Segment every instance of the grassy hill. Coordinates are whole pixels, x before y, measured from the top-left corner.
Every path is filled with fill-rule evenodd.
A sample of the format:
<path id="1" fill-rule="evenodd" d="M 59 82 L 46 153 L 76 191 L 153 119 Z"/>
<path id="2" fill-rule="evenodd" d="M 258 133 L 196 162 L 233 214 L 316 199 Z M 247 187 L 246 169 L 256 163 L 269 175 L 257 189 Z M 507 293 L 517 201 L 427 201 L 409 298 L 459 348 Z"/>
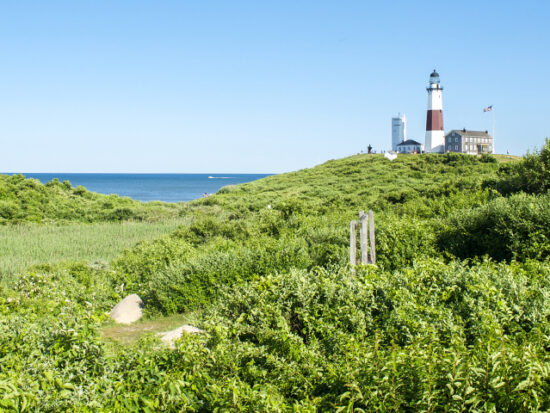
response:
<path id="1" fill-rule="evenodd" d="M 550 409 L 549 309 L 550 305 L 550 215 L 547 211 L 550 142 L 541 151 L 516 162 L 489 156 L 479 158 L 454 154 L 401 156 L 393 163 L 378 155 L 360 155 L 222 190 L 214 196 L 189 203 L 182 213 L 184 221 L 172 234 L 138 244 L 117 256 L 107 268 L 75 263 L 36 266 L 21 276 L 10 289 L 0 287 L 0 407 L 4 409 L 58 411 L 509 411 Z M 163 348 L 155 336 L 147 334 L 132 345 L 103 340 L 100 329 L 106 326 L 104 337 L 117 337 L 104 313 L 122 296 L 136 291 L 145 301 L 149 328 L 154 332 L 156 317 L 179 313 L 163 320 L 186 319 L 189 312 L 206 334 L 182 337 L 175 350 Z M 353 274 L 348 263 L 348 225 L 361 209 L 375 211 L 378 266 L 359 266 Z"/>
<path id="2" fill-rule="evenodd" d="M 240 282 L 253 276 L 285 271 L 291 268 L 311 269 L 317 266 L 346 265 L 349 220 L 357 218 L 358 211 L 373 209 L 376 219 L 380 268 L 394 269 L 411 263 L 415 258 L 423 256 L 442 256 L 436 245 L 436 230 L 453 210 L 481 205 L 490 199 L 494 191 L 483 187 L 483 182 L 495 178 L 499 165 L 491 158 L 449 155 L 403 156 L 392 163 L 380 155 L 361 155 L 329 162 L 311 169 L 275 176 L 238 186 L 222 188 L 215 196 L 193 202 L 189 206 L 189 224 L 169 236 L 127 252 L 114 262 L 116 273 L 131 292 L 136 292 L 160 311 L 169 313 L 191 310 L 210 302 L 219 290 L 218 286 Z"/>

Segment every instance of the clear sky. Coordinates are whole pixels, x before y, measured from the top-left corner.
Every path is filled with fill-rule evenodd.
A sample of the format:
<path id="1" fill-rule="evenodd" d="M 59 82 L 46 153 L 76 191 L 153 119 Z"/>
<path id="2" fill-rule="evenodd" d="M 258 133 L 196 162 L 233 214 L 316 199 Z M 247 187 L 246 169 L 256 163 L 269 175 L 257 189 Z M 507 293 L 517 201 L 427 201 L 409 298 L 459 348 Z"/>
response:
<path id="1" fill-rule="evenodd" d="M 139 1 L 54 1 L 4 0 L 0 2 L 0 172 L 281 172 L 299 169 L 359 152 L 370 144 L 378 151 L 391 147 L 391 118 L 401 112 L 407 115 L 409 137 L 424 142 L 427 76 L 437 68 L 444 88 L 443 98 L 445 131 L 461 128 L 491 130 L 491 114 L 483 113 L 483 107 L 494 105 L 497 152 L 519 154 L 540 146 L 550 134 L 550 1 L 322 1 L 236 1 Z"/>

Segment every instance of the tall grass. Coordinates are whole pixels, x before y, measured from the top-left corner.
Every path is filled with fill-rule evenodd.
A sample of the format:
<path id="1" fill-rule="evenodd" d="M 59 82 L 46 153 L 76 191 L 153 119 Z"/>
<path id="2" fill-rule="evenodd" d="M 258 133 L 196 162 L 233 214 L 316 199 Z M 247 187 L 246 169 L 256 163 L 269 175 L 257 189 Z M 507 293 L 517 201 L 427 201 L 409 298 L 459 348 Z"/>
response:
<path id="1" fill-rule="evenodd" d="M 56 226 L 31 224 L 10 226 L 0 226 L 0 282 L 7 283 L 17 274 L 26 270 L 29 266 L 45 263 L 54 263 L 64 261 L 79 261 L 108 263 L 125 249 L 133 246 L 140 241 L 155 238 L 173 231 L 182 223 L 184 219 L 170 219 L 154 223 L 148 222 L 114 222 L 85 224 L 79 223 Z"/>

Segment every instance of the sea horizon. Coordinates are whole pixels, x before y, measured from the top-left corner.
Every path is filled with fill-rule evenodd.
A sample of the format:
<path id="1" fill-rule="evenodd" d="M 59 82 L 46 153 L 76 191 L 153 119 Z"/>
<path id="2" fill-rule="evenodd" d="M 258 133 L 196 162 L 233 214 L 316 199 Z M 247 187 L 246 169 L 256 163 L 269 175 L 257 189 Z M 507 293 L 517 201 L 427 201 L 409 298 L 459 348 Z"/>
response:
<path id="1" fill-rule="evenodd" d="M 69 181 L 73 187 L 84 186 L 87 190 L 107 195 L 113 194 L 126 197 L 145 202 L 155 201 L 170 202 L 185 202 L 200 198 L 215 193 L 224 186 L 241 184 L 263 178 L 274 174 L 226 173 L 104 173 L 99 172 L 91 173 L 63 173 L 59 172 L 45 173 L 4 172 L 0 174 L 11 175 L 22 175 L 28 178 L 34 178 L 45 184 L 56 178 L 62 181 Z"/>

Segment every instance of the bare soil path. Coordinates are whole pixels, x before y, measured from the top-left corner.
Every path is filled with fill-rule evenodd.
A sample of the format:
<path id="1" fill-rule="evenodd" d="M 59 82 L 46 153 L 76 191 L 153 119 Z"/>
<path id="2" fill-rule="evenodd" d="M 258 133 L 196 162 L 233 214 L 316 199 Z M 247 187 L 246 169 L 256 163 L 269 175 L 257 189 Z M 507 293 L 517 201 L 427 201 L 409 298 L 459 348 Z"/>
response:
<path id="1" fill-rule="evenodd" d="M 122 344 L 131 344 L 136 341 L 142 336 L 146 334 L 155 334 L 161 332 L 166 332 L 186 324 L 196 325 L 199 317 L 199 313 L 188 313 L 184 314 L 179 314 L 153 319 L 142 319 L 130 325 L 124 325 L 111 323 L 102 328 L 102 338 L 114 340 Z"/>

